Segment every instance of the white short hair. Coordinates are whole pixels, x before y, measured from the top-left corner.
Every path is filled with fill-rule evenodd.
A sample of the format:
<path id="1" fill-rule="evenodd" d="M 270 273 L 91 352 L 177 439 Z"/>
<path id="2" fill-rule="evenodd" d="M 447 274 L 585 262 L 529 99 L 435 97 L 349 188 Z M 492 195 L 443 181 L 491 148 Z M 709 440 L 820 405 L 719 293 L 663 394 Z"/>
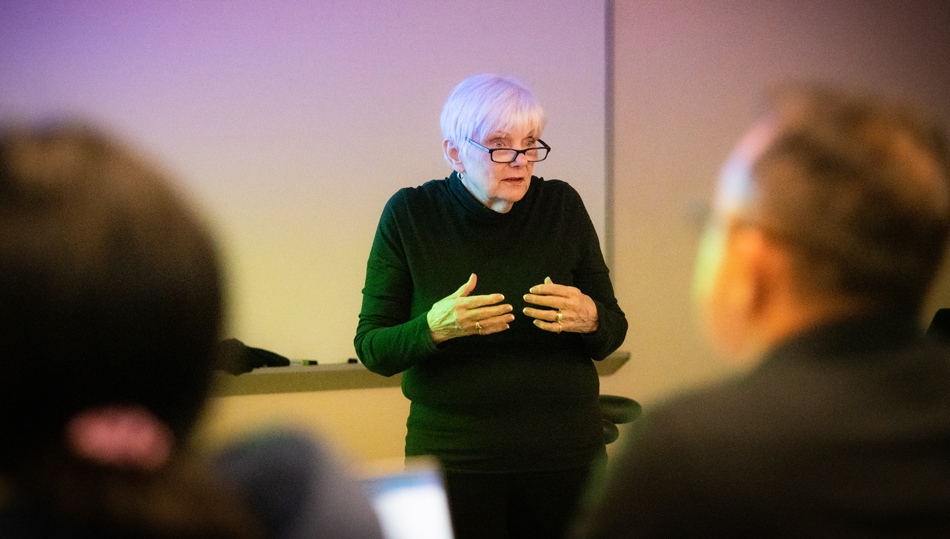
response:
<path id="1" fill-rule="evenodd" d="M 501 76 L 493 74 L 479 74 L 467 78 L 455 87 L 444 104 L 440 122 L 444 140 L 450 141 L 464 153 L 469 145 L 464 144 L 466 138 L 479 141 L 489 134 L 499 131 L 508 131 L 515 127 L 526 127 L 535 129 L 536 136 L 540 137 L 545 124 L 545 116 L 539 101 L 533 92 L 513 76 Z M 451 164 L 446 154 L 446 160 Z"/>

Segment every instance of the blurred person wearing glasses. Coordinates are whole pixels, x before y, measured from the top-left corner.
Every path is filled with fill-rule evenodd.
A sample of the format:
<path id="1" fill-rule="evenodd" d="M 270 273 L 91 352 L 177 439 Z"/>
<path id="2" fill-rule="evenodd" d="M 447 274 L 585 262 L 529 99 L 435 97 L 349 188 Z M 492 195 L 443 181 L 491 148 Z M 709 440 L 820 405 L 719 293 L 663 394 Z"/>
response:
<path id="1" fill-rule="evenodd" d="M 576 538 L 679 537 L 950 537 L 950 348 L 922 333 L 923 302 L 945 255 L 950 225 L 950 154 L 944 126 L 905 106 L 836 89 L 808 87 L 784 89 L 740 142 L 724 168 L 696 266 L 696 295 L 710 338 L 725 357 L 755 365 L 749 373 L 682 395 L 649 411 L 635 423 L 622 453 L 612 460 L 605 485 L 597 488 L 592 509 L 583 513 Z"/>
<path id="2" fill-rule="evenodd" d="M 541 138 L 546 118 L 535 94 L 514 78 L 485 74 L 468 78 L 453 89 L 442 111 L 443 153 L 454 171 L 449 177 L 398 191 L 386 204 L 369 258 L 355 345 L 360 358 L 369 370 L 388 376 L 403 372 L 402 389 L 412 403 L 407 424 L 406 456 L 431 455 L 441 460 L 458 538 L 559 537 L 593 464 L 603 462 L 605 447 L 598 404 L 599 382 L 593 363 L 617 349 L 626 335 L 627 321 L 616 300 L 596 232 L 578 193 L 568 183 L 532 176 L 535 163 L 546 159 L 550 148 Z"/>

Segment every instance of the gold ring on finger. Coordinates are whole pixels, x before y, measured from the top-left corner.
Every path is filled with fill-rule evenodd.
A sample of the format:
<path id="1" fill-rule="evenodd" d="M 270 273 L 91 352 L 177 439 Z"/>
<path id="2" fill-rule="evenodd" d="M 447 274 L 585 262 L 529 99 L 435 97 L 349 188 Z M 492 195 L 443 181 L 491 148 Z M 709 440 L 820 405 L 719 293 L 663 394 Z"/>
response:
<path id="1" fill-rule="evenodd" d="M 559 309 L 556 318 L 556 322 L 559 324 L 561 324 L 562 320 L 562 314 Z"/>
<path id="2" fill-rule="evenodd" d="M 475 324 L 476 329 L 478 330 L 478 334 L 481 335 L 482 335 L 482 326 L 481 326 L 479 321 L 476 321 Z"/>
<path id="3" fill-rule="evenodd" d="M 562 329 L 562 325 L 559 321 L 558 324 L 558 329 L 557 333 L 561 333 Z"/>

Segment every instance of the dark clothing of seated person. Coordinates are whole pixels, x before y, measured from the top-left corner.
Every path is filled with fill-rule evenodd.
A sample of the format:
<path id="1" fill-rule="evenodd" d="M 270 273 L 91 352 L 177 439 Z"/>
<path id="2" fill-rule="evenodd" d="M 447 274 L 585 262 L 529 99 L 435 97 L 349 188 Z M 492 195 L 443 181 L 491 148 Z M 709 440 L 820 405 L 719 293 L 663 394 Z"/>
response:
<path id="1" fill-rule="evenodd" d="M 742 139 L 724 169 L 697 265 L 695 289 L 709 334 L 724 356 L 756 364 L 748 373 L 680 396 L 649 410 L 638 420 L 604 479 L 595 483 L 591 503 L 580 516 L 575 538 L 690 537 L 950 537 L 950 352 L 943 341 L 922 334 L 923 302 L 945 253 L 950 223 L 950 175 L 947 137 L 937 125 L 905 107 L 833 89 L 797 88 L 780 93 L 764 118 Z"/>
<path id="2" fill-rule="evenodd" d="M 247 440 L 211 460 L 189 446 L 189 437 L 209 394 L 223 312 L 221 279 L 215 246 L 205 228 L 161 174 L 134 153 L 88 127 L 71 124 L 42 128 L 0 127 L 0 447 L 0 538 L 206 538 L 381 537 L 378 523 L 365 496 L 316 441 L 293 433 L 273 433 Z"/>

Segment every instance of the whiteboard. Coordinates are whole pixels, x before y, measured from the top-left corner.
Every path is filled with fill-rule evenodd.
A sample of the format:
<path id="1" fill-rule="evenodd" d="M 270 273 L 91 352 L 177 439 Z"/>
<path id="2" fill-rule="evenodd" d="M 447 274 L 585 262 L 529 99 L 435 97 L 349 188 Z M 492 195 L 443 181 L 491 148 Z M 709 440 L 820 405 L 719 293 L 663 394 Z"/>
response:
<path id="1" fill-rule="evenodd" d="M 160 163 L 201 209 L 218 236 L 227 271 L 229 316 L 226 336 L 294 358 L 342 363 L 352 356 L 366 263 L 378 219 L 386 200 L 400 188 L 447 176 L 451 171 L 442 158 L 439 114 L 449 91 L 465 77 L 484 72 L 515 75 L 536 91 L 549 118 L 544 138 L 553 148 L 548 160 L 535 166 L 535 175 L 566 180 L 580 192 L 604 243 L 605 223 L 605 2 L 494 0 L 476 2 L 455 0 L 173 1 L 168 2 L 0 0 L 0 118 L 27 122 L 64 116 L 84 118 L 116 132 Z"/>

